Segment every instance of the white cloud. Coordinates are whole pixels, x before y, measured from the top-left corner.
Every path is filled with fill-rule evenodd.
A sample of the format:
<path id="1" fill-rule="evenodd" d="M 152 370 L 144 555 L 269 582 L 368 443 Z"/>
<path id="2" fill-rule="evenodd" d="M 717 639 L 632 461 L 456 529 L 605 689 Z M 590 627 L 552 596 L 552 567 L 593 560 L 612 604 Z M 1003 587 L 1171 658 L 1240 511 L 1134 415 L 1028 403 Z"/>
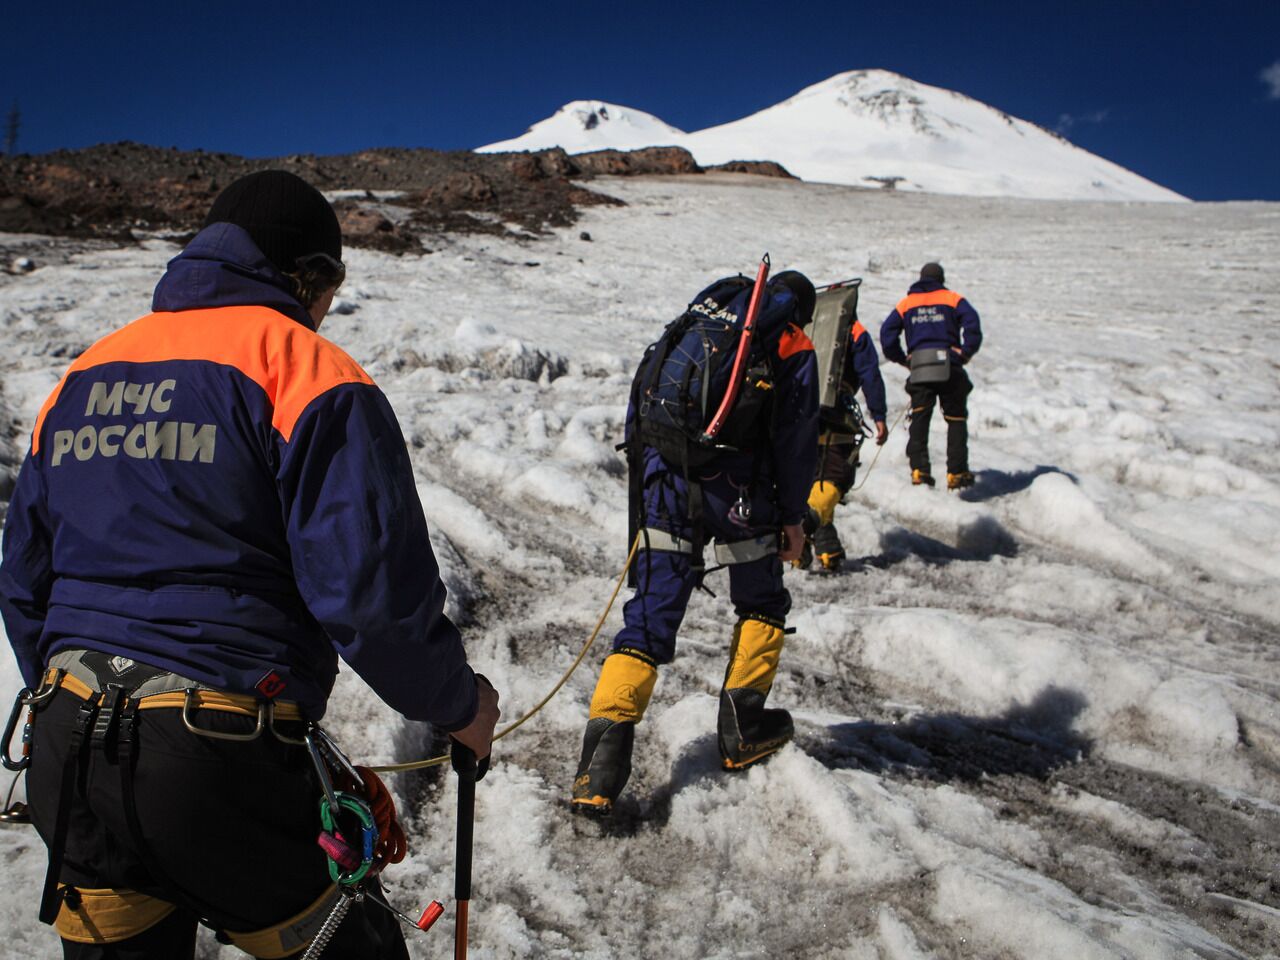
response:
<path id="1" fill-rule="evenodd" d="M 1270 99 L 1280 99 L 1280 59 L 1260 72 L 1259 79 L 1269 87 L 1268 95 Z"/>

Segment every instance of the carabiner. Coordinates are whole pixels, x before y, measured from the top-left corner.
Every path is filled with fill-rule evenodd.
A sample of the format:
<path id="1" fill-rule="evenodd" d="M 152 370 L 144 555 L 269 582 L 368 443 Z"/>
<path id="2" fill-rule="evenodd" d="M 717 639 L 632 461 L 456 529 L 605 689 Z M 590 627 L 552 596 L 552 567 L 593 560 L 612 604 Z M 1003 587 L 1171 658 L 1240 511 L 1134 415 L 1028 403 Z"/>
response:
<path id="1" fill-rule="evenodd" d="M 313 734 L 319 731 L 318 725 L 311 724 L 304 736 L 304 741 L 307 747 L 325 796 L 322 802 L 326 805 L 331 819 L 337 815 L 340 806 L 337 794 L 334 790 L 328 767 Z"/>
<path id="2" fill-rule="evenodd" d="M 11 712 L 3 732 L 3 741 L 0 745 L 0 761 L 7 770 L 16 772 L 24 769 L 29 765 L 30 759 L 25 750 L 23 755 L 18 761 L 12 758 L 10 752 L 10 744 L 22 710 L 28 708 L 28 699 L 32 694 L 31 688 L 24 687 L 15 698 Z M 27 736 L 24 731 L 23 743 L 25 748 L 27 741 Z"/>
<path id="3" fill-rule="evenodd" d="M 27 768 L 30 762 L 29 753 L 32 725 L 37 707 L 49 700 L 59 687 L 64 671 L 58 668 L 42 687 L 34 692 L 28 687 L 22 688 L 17 695 L 3 733 L 3 739 L 0 743 L 0 762 L 8 771 L 19 772 Z M 29 712 L 23 729 L 22 742 L 22 755 L 20 759 L 14 760 L 10 753 L 10 747 L 21 713 L 25 707 Z"/>
<path id="4" fill-rule="evenodd" d="M 376 821 L 368 804 L 356 795 L 338 791 L 332 798 L 336 806 L 331 806 L 329 797 L 320 799 L 320 808 L 322 828 L 327 833 L 336 834 L 338 828 L 337 817 L 340 810 L 345 810 L 355 815 L 361 824 L 360 865 L 353 870 L 344 872 L 341 867 L 332 857 L 328 857 L 328 869 L 332 880 L 341 886 L 349 886 L 359 883 L 368 873 L 372 865 L 377 839 Z"/>

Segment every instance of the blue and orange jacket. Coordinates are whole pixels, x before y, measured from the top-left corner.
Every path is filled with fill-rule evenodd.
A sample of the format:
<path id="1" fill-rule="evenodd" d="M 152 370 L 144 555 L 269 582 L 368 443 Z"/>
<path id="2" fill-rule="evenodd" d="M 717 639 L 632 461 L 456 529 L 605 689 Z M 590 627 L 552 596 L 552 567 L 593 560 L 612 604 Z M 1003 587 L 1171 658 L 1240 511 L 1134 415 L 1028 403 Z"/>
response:
<path id="1" fill-rule="evenodd" d="M 170 265 L 154 294 L 154 312 L 101 339 L 74 362 L 40 411 L 8 513 L 0 575 L 0 609 L 26 684 L 35 686 L 50 655 L 63 648 L 88 648 L 135 659 L 232 692 L 296 701 L 309 718 L 321 717 L 336 675 L 338 653 L 388 704 L 406 716 L 456 731 L 471 721 L 477 709 L 475 683 L 457 630 L 444 613 L 445 595 L 402 435 L 387 399 L 357 363 L 318 333 L 280 274 L 239 227 L 221 222 L 204 229 Z"/>
<path id="2" fill-rule="evenodd" d="M 978 313 L 962 296 L 936 281 L 917 281 L 882 324 L 880 338 L 885 357 L 894 363 L 907 364 L 907 354 L 922 348 L 959 348 L 963 362 L 967 362 L 980 348 L 982 337 Z M 906 352 L 900 346 L 900 337 L 905 330 Z"/>
<path id="3" fill-rule="evenodd" d="M 887 415 L 887 407 L 885 387 L 879 368 L 879 356 L 872 337 L 859 320 L 855 320 L 850 334 L 843 372 L 843 379 L 852 393 L 861 387 L 871 420 L 884 423 Z"/>

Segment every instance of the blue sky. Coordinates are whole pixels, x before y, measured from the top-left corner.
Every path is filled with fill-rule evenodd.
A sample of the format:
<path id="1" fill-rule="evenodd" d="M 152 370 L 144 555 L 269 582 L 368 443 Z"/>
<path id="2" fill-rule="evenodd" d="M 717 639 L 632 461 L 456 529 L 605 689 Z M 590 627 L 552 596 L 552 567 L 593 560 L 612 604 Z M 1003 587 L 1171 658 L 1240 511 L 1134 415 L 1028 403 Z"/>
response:
<path id="1" fill-rule="evenodd" d="M 575 3 L 529 0 L 517 3 L 359 2 L 168 4 L 65 2 L 10 4 L 0 16 L 0 111 L 18 102 L 22 120 L 17 149 L 30 153 L 123 140 L 262 156 L 348 152 L 378 145 L 464 149 L 519 134 L 569 100 L 595 98 L 640 108 L 686 131 L 738 119 L 844 69 L 879 67 L 960 92 L 1062 133 L 1075 143 L 1195 199 L 1280 199 L 1280 2 L 988 2 L 717 2 Z"/>

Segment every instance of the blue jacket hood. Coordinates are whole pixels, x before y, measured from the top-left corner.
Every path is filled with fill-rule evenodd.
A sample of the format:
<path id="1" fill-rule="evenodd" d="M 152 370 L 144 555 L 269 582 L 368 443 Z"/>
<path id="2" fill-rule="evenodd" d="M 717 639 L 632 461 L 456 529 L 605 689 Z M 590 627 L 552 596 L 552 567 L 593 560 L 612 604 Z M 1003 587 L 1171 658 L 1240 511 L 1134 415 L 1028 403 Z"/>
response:
<path id="1" fill-rule="evenodd" d="M 290 282 L 261 252 L 243 227 L 220 221 L 203 229 L 169 265 L 153 294 L 152 310 L 159 313 L 233 306 L 265 306 L 286 315 L 310 329 L 315 327 L 304 307 L 291 293 Z"/>

